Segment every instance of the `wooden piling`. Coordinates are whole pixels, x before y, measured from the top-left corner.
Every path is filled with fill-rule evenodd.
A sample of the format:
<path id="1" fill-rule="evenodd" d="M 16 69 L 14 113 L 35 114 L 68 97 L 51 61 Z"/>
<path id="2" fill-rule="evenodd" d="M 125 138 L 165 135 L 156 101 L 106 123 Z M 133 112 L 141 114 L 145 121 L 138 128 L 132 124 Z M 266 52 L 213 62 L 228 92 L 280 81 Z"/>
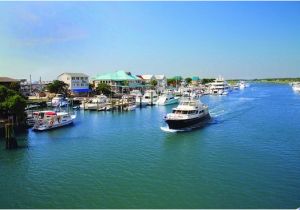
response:
<path id="1" fill-rule="evenodd" d="M 13 124 L 12 123 L 9 123 L 5 124 L 5 133 L 6 145 L 6 149 L 13 149 L 18 147 L 17 141 L 14 135 L 13 126 Z"/>

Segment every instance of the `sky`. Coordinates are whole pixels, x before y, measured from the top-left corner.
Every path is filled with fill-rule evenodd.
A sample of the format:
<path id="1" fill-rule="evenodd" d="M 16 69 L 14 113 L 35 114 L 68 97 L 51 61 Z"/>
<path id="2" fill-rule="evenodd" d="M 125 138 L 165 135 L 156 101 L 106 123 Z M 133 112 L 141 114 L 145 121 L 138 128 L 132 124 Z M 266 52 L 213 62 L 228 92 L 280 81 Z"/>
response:
<path id="1" fill-rule="evenodd" d="M 184 77 L 193 76 L 199 76 L 203 78 L 212 78 L 221 75 L 227 79 L 243 78 L 247 79 L 273 77 L 300 77 L 300 2 L 0 2 L 0 76 L 29 79 L 30 73 L 34 81 L 40 78 L 45 81 L 54 79 L 63 72 L 82 72 L 91 76 L 120 70 L 129 71 L 135 74 L 164 74 L 169 77 L 180 75 Z"/>

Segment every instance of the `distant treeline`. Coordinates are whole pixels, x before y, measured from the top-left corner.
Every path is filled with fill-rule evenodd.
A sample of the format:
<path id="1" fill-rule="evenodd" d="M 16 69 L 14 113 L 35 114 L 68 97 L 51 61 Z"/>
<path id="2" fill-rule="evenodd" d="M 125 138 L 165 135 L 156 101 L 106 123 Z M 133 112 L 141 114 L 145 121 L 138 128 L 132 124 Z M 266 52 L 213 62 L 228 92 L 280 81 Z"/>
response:
<path id="1" fill-rule="evenodd" d="M 254 79 L 251 81 L 258 82 L 263 82 L 278 83 L 287 83 L 296 82 L 300 82 L 300 78 L 266 78 L 262 79 Z"/>

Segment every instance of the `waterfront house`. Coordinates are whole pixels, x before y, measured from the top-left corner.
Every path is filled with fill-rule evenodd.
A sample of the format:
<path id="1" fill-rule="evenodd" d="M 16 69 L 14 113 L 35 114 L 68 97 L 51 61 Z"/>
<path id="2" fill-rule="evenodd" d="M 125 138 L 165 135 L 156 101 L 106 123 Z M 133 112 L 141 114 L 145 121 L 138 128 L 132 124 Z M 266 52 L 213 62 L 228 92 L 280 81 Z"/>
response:
<path id="1" fill-rule="evenodd" d="M 165 75 L 154 75 L 154 77 L 157 82 L 157 88 L 158 92 L 163 92 L 167 86 L 167 79 Z"/>
<path id="2" fill-rule="evenodd" d="M 145 84 L 150 85 L 152 80 L 153 80 L 157 81 L 157 85 L 156 88 L 158 92 L 163 92 L 167 85 L 167 79 L 165 75 L 141 75 L 141 77 L 143 80 Z"/>
<path id="3" fill-rule="evenodd" d="M 194 86 L 198 86 L 199 84 L 200 78 L 197 76 L 193 76 L 192 79 L 192 85 Z"/>
<path id="4" fill-rule="evenodd" d="M 31 82 L 25 79 L 21 79 L 20 82 L 20 86 L 21 92 L 24 96 L 37 95 L 41 93 L 47 86 L 47 85 L 51 83 L 51 81 L 41 81 L 41 78 L 39 81 L 35 81 Z"/>
<path id="5" fill-rule="evenodd" d="M 0 85 L 6 86 L 8 88 L 13 89 L 17 91 L 19 91 L 20 85 L 20 80 L 15 79 L 7 77 L 0 77 Z"/>
<path id="6" fill-rule="evenodd" d="M 89 85 L 89 76 L 83 73 L 62 73 L 56 78 L 59 80 L 64 82 L 69 85 L 69 89 L 73 95 L 85 95 L 90 92 Z"/>
<path id="7" fill-rule="evenodd" d="M 117 93 L 121 92 L 125 89 L 139 89 L 143 87 L 142 82 L 142 81 L 138 76 L 134 75 L 129 72 L 127 72 L 120 70 L 122 71 L 117 71 L 112 73 L 108 73 L 100 75 L 98 75 L 95 77 L 91 79 L 95 87 L 98 87 L 99 84 L 102 83 L 108 84 L 113 92 Z"/>
<path id="8" fill-rule="evenodd" d="M 153 80 L 155 80 L 155 79 L 154 75 L 141 75 L 141 77 L 143 80 L 145 84 L 151 84 L 149 83 Z"/>

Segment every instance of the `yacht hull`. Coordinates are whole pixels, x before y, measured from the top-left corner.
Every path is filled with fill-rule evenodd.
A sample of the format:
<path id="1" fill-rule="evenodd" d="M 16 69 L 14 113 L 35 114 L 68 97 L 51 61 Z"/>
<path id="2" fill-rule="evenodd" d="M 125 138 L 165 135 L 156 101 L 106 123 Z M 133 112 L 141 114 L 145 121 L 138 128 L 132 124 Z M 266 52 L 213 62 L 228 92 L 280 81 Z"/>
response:
<path id="1" fill-rule="evenodd" d="M 45 126 L 33 127 L 33 130 L 36 131 L 43 131 L 59 128 L 64 126 L 71 125 L 73 122 L 73 120 L 69 120 L 71 121 L 64 122 L 57 124 L 52 125 L 54 126 Z"/>
<path id="2" fill-rule="evenodd" d="M 173 120 L 175 119 L 168 119 L 164 121 L 169 125 L 169 129 L 182 129 L 186 128 L 195 127 L 199 125 L 201 125 L 201 123 L 205 122 L 211 118 L 209 112 L 208 114 L 196 118 L 188 119 L 179 119 Z"/>

